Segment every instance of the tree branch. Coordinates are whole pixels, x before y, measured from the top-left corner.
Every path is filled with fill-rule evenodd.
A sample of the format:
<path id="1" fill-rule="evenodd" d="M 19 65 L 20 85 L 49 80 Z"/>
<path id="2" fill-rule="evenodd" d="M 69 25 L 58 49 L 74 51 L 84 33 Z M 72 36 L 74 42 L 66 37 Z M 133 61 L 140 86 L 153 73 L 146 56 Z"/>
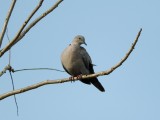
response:
<path id="1" fill-rule="evenodd" d="M 68 78 L 53 80 L 49 80 L 43 81 L 39 83 L 19 89 L 5 93 L 1 95 L 0 96 L 0 100 L 4 99 L 5 98 L 13 95 L 22 93 L 30 90 L 35 89 L 42 86 L 49 84 L 55 84 L 67 82 L 74 80 L 76 81 L 79 79 L 76 77 L 75 76 L 72 80 Z M 116 69 L 123 64 L 126 59 L 127 61 L 127 59 L 133 50 L 136 44 L 141 33 L 142 29 L 139 30 L 141 31 L 139 31 L 135 40 L 131 47 L 122 60 L 117 64 L 108 70 L 93 74 L 87 75 L 83 75 L 82 78 L 83 79 L 91 78 L 100 76 L 107 75 L 111 73 Z"/>
<path id="2" fill-rule="evenodd" d="M 66 72 L 58 69 L 50 68 L 30 68 L 28 69 L 24 69 L 14 70 L 13 68 L 12 72 L 17 72 L 24 71 L 28 70 L 26 71 L 31 70 L 52 70 L 62 72 Z"/>
<path id="3" fill-rule="evenodd" d="M 38 5 L 36 7 L 31 13 L 25 21 L 21 27 L 12 41 L 10 42 L 9 43 L 5 48 L 0 51 L 0 56 L 2 52 L 2 56 L 4 53 L 3 52 L 7 50 L 8 51 L 15 43 L 15 42 L 18 38 L 27 24 L 33 16 L 38 10 L 42 5 L 44 0 L 40 0 Z M 0 78 L 5 72 L 6 74 L 6 72 L 10 67 L 10 65 L 6 66 L 0 73 Z M 9 12 L 11 15 L 11 12 L 13 9 L 14 5 L 13 4 L 16 4 L 14 3 L 16 2 L 12 3 L 12 5 Z M 7 24 L 8 22 L 4 22 L 6 23 L 5 26 L 5 32 L 7 29 Z M 8 17 L 10 17 L 10 15 L 8 16 L 8 14 L 6 19 L 7 21 L 10 19 Z M 11 9 L 12 7 L 12 10 Z M 8 35 L 7 36 L 8 38 Z"/>
<path id="4" fill-rule="evenodd" d="M 39 4 L 38 4 L 34 10 L 33 10 L 29 16 L 25 21 L 19 30 L 16 35 L 13 39 L 2 51 L 3 53 L 3 50 L 8 50 L 12 47 L 14 43 L 18 38 L 21 33 L 27 24 L 33 16 L 38 10 L 41 6 L 44 0 L 40 0 Z"/>
<path id="5" fill-rule="evenodd" d="M 5 67 L 4 68 L 0 73 L 0 78 L 5 72 L 6 74 L 7 69 L 8 70 L 14 73 L 17 72 L 26 71 L 30 71 L 33 70 L 31 71 L 36 70 L 52 70 L 60 72 L 65 72 L 65 71 L 53 68 L 34 68 L 20 69 L 15 70 L 9 65 L 11 64 L 8 65 Z"/>
<path id="6" fill-rule="evenodd" d="M 13 10 L 16 2 L 16 0 L 12 0 L 12 2 L 9 10 L 5 20 L 4 25 L 2 29 L 2 32 L 0 36 L 0 49 L 1 47 L 4 35 L 5 34 L 8 23 Z"/>
<path id="7" fill-rule="evenodd" d="M 5 72 L 6 74 L 6 71 L 10 69 L 10 65 L 7 65 L 0 73 L 0 78 Z"/>
<path id="8" fill-rule="evenodd" d="M 14 45 L 23 38 L 28 31 L 36 24 L 43 18 L 53 11 L 54 9 L 58 7 L 58 5 L 64 0 L 58 0 L 53 6 L 41 15 L 31 23 L 30 24 L 24 31 L 23 28 L 24 30 L 23 26 L 21 27 L 23 31 L 20 31 L 20 34 L 17 34 L 15 38 L 3 49 L 0 51 L 0 57 L 6 52 Z M 27 25 L 25 23 L 22 25 Z"/>

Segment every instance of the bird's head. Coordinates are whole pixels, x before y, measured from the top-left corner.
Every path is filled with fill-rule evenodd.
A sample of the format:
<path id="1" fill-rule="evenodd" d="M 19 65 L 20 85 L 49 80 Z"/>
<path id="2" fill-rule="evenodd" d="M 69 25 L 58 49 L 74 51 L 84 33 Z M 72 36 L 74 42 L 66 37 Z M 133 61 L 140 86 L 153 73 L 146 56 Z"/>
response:
<path id="1" fill-rule="evenodd" d="M 84 36 L 80 35 L 79 35 L 75 36 L 75 37 L 72 42 L 72 43 L 82 45 L 80 44 L 84 44 L 87 45 L 85 41 L 85 40 Z"/>

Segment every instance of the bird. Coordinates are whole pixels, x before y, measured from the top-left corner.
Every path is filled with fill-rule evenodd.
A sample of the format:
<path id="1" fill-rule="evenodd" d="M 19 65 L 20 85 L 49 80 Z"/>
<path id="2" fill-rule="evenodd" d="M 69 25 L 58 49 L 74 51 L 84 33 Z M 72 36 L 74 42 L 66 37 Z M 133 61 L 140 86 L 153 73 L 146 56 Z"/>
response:
<path id="1" fill-rule="evenodd" d="M 76 76 L 83 75 L 93 74 L 95 73 L 93 68 L 94 64 L 92 62 L 91 58 L 85 48 L 81 46 L 83 44 L 87 46 L 84 36 L 80 35 L 76 35 L 73 40 L 69 46 L 66 46 L 68 47 L 64 49 L 61 55 L 61 62 L 64 69 L 67 73 L 74 77 Z M 89 85 L 92 84 L 98 89 L 102 92 L 106 91 L 105 90 L 102 85 L 98 80 L 95 76 L 94 78 L 82 79 L 79 80 L 84 83 Z"/>

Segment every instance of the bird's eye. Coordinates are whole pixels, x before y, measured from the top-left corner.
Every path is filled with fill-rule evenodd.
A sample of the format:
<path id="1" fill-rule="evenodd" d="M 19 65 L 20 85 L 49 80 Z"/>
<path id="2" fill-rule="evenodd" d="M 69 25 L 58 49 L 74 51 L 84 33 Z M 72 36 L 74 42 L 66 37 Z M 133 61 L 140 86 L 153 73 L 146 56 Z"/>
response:
<path id="1" fill-rule="evenodd" d="M 81 39 L 79 36 L 79 41 Z"/>

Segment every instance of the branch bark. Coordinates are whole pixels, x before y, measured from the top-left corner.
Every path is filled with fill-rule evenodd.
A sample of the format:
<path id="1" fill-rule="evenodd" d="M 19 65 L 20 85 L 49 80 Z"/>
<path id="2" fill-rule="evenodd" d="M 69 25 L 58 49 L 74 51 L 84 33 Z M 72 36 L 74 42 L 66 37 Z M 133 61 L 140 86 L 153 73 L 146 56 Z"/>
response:
<path id="1" fill-rule="evenodd" d="M 50 80 L 46 80 L 36 84 L 19 89 L 5 93 L 1 95 L 0 96 L 0 100 L 4 99 L 5 98 L 13 95 L 22 93 L 30 90 L 35 89 L 42 86 L 49 84 L 55 84 L 67 82 L 72 81 L 72 80 L 68 78 L 63 78 L 65 79 Z M 131 47 L 124 57 L 120 62 L 111 68 L 105 71 L 100 72 L 93 74 L 88 75 L 84 75 L 83 74 L 82 79 L 84 79 L 90 78 L 97 77 L 110 74 L 111 73 L 116 69 L 122 65 L 127 59 L 133 50 L 136 44 L 141 33 L 142 29 L 140 29 L 140 31 L 138 33 L 134 42 L 131 46 Z M 76 77 L 75 77 L 72 79 L 76 81 L 79 79 Z"/>
<path id="2" fill-rule="evenodd" d="M 6 71 L 10 69 L 10 65 L 8 65 L 5 67 L 4 68 L 0 73 L 0 78 L 5 72 L 6 74 Z"/>
<path id="3" fill-rule="evenodd" d="M 8 23 L 13 10 L 16 2 L 16 0 L 12 0 L 12 2 L 9 10 L 5 20 L 4 25 L 2 29 L 2 32 L 0 36 L 0 49 L 1 47 L 4 35 L 5 34 Z"/>
<path id="4" fill-rule="evenodd" d="M 12 40 L 11 41 L 5 48 L 0 51 L 0 57 L 2 57 L 4 53 L 8 51 L 11 47 L 21 40 L 30 29 L 42 19 L 50 13 L 56 8 L 58 7 L 58 5 L 64 0 L 58 0 L 53 6 L 41 15 L 31 23 L 30 24 L 25 30 L 23 30 L 26 25 L 25 21 L 24 23 L 14 39 Z M 41 2 L 42 1 L 43 3 L 43 0 L 39 1 Z M 35 13 L 33 12 L 32 12 L 33 14 Z M 30 20 L 29 17 L 28 20 Z M 32 13 L 31 16 L 32 18 Z M 40 6 L 40 3 L 39 4 Z M 36 9 L 35 10 L 36 12 Z"/>

